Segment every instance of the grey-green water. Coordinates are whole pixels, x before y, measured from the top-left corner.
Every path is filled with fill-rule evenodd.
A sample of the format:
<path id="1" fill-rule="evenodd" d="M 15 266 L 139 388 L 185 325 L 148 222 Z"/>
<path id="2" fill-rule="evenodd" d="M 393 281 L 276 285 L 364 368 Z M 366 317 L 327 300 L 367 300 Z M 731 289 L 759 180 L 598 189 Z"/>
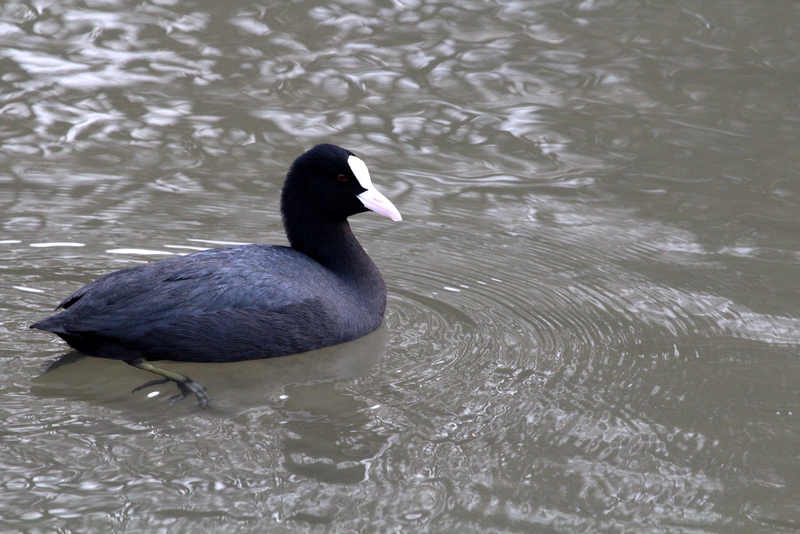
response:
<path id="1" fill-rule="evenodd" d="M 0 3 L 0 532 L 671 532 L 781 532 L 800 528 L 800 6 L 796 2 L 488 1 L 298 1 L 263 5 L 252 1 L 38 1 Z M 170 405 L 171 385 L 130 393 L 150 376 L 118 362 L 86 358 L 42 374 L 43 366 L 66 352 L 63 342 L 26 328 L 80 286 L 109 271 L 226 242 L 285 242 L 276 203 L 283 176 L 292 159 L 316 142 L 333 142 L 356 151 L 369 165 L 374 181 L 405 215 L 400 224 L 367 213 L 351 220 L 356 234 L 383 271 L 390 293 L 385 328 L 352 344 L 281 359 L 218 365 L 164 364 L 207 385 L 215 408 L 202 412 L 190 401 Z"/>

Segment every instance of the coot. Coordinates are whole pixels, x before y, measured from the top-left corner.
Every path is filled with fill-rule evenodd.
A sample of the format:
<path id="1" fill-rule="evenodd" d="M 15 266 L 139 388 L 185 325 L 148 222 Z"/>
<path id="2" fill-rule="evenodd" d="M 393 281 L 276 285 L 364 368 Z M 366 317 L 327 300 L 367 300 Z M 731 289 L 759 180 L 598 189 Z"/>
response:
<path id="1" fill-rule="evenodd" d="M 386 288 L 380 272 L 353 235 L 347 217 L 369 210 L 398 221 L 402 218 L 394 205 L 373 186 L 365 163 L 350 151 L 331 144 L 319 144 L 297 158 L 289 169 L 281 196 L 281 212 L 290 247 L 269 245 L 247 245 L 208 250 L 110 273 L 81 288 L 58 305 L 62 310 L 30 327 L 55 333 L 81 354 L 119 360 L 164 377 L 136 389 L 173 380 L 182 392 L 173 401 L 194 393 L 202 407 L 209 406 L 210 397 L 202 385 L 185 376 L 154 367 L 149 361 L 162 359 L 192 362 L 228 362 L 291 355 L 353 340 L 374 331 L 382 322 L 386 304 Z"/>

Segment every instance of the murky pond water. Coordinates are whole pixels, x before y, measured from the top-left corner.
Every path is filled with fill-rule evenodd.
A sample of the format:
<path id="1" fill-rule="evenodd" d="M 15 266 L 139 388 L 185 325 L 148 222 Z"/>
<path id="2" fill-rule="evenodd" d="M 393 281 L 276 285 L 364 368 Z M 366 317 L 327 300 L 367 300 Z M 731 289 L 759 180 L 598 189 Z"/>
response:
<path id="1" fill-rule="evenodd" d="M 800 9 L 796 2 L 472 1 L 300 1 L 269 4 L 234 1 L 36 1 L 0 4 L 0 418 L 0 530 L 7 532 L 771 532 L 800 528 Z M 374 180 L 405 216 L 402 224 L 366 214 L 351 219 L 355 232 L 383 272 L 391 294 L 384 328 L 351 344 L 287 358 L 231 364 L 169 364 L 208 386 L 215 408 L 202 412 L 190 401 L 168 404 L 174 385 L 130 393 L 150 377 L 121 363 L 73 356 L 44 374 L 46 364 L 66 353 L 63 342 L 26 328 L 78 287 L 111 270 L 225 243 L 285 242 L 277 206 L 285 168 L 303 150 L 323 140 L 353 149 L 368 163 Z"/>

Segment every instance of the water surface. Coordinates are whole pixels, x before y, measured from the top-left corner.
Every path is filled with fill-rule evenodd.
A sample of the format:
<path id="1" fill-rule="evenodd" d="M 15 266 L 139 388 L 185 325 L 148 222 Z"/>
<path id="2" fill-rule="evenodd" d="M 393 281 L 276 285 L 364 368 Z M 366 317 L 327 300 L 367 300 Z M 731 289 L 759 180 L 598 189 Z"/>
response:
<path id="1" fill-rule="evenodd" d="M 0 530 L 11 532 L 782 532 L 800 528 L 800 209 L 800 9 L 795 2 L 473 1 L 300 1 L 269 6 L 237 1 L 74 1 L 4 2 L 0 8 L 0 378 Z M 305 355 L 237 364 L 163 364 L 208 386 L 215 408 L 201 412 L 190 400 L 170 405 L 174 385 L 130 392 L 151 377 L 119 362 L 73 356 L 44 374 L 47 364 L 67 353 L 62 341 L 26 328 L 84 283 L 115 269 L 228 243 L 285 242 L 276 203 L 286 168 L 297 155 L 319 141 L 350 147 L 367 162 L 375 182 L 405 216 L 401 224 L 365 213 L 351 219 L 355 232 L 384 274 L 390 294 L 384 328 L 359 341 Z"/>

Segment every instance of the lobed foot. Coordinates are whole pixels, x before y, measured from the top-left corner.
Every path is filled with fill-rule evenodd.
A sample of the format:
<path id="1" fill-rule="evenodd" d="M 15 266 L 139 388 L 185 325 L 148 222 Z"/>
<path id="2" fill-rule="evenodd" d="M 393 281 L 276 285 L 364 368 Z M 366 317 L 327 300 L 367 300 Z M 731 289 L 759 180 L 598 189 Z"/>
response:
<path id="1" fill-rule="evenodd" d="M 190 395 L 194 395 L 197 399 L 199 406 L 203 409 L 209 408 L 211 403 L 211 398 L 204 386 L 185 375 L 164 370 L 154 366 L 142 359 L 126 361 L 129 365 L 145 370 L 165 378 L 150 381 L 136 388 L 131 393 L 153 386 L 171 382 L 175 382 L 181 394 L 168 398 L 169 403 L 176 403 L 181 401 Z"/>

